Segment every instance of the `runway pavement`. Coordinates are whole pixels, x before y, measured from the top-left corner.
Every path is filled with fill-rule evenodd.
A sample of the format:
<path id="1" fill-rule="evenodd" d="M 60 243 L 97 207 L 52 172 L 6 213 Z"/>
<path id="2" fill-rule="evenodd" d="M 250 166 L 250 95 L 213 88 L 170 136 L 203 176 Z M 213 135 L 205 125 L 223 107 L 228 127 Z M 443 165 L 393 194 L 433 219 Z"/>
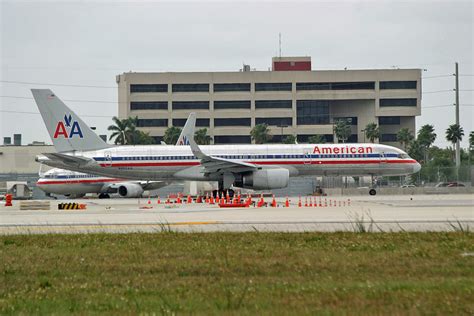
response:
<path id="1" fill-rule="evenodd" d="M 19 210 L 19 201 L 14 201 L 14 207 L 6 207 L 0 204 L 0 234 L 77 233 L 108 232 L 114 233 L 175 231 L 198 232 L 225 231 L 359 231 L 434 231 L 473 230 L 474 220 L 474 195 L 400 195 L 396 196 L 385 196 L 323 197 L 319 206 L 320 199 L 317 197 L 318 207 L 298 207 L 298 197 L 290 198 L 290 208 L 284 207 L 284 199 L 278 199 L 279 207 L 220 208 L 216 205 L 200 204 L 158 205 L 156 199 L 151 199 L 151 204 L 147 204 L 147 199 L 69 200 L 63 201 L 51 201 L 51 210 L 46 211 L 32 210 Z M 57 210 L 58 202 L 75 202 L 87 204 L 87 210 Z M 270 202 L 271 198 L 265 198 L 266 202 Z M 303 206 L 305 202 L 304 196 L 302 200 Z"/>

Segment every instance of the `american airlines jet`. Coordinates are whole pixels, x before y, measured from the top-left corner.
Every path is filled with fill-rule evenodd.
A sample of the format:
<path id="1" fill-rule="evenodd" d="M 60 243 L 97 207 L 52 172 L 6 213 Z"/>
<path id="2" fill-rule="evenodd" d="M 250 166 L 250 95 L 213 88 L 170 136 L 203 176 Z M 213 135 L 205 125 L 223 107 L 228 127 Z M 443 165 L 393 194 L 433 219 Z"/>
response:
<path id="1" fill-rule="evenodd" d="M 421 169 L 420 164 L 400 149 L 386 145 L 374 144 L 307 144 L 235 145 L 217 145 L 199 146 L 195 143 L 193 134 L 185 136 L 184 142 L 187 146 L 149 146 L 112 146 L 105 143 L 70 109 L 50 89 L 32 89 L 33 95 L 56 149 L 58 153 L 49 153 L 38 156 L 36 160 L 49 166 L 111 177 L 159 181 L 182 180 L 207 181 L 218 181 L 220 191 L 236 187 L 260 190 L 287 188 L 290 177 L 303 176 L 345 175 L 350 176 L 397 176 L 415 173 Z M 195 113 L 191 113 L 188 120 L 194 124 L 196 117 Z M 370 194 L 376 194 L 375 189 L 371 189 Z"/>
<path id="2" fill-rule="evenodd" d="M 77 198 L 82 197 L 89 193 L 94 193 L 99 194 L 99 198 L 109 198 L 111 194 L 117 194 L 122 197 L 129 198 L 135 198 L 140 197 L 145 190 L 155 190 L 170 184 L 162 181 L 141 181 L 137 180 L 133 181 L 119 178 L 113 178 L 56 168 L 54 168 L 43 173 L 40 168 L 39 177 L 36 186 L 48 195 L 54 194 L 58 195 L 62 195 L 73 198 Z M 194 135 L 195 126 L 193 121 L 186 121 L 175 145 L 180 146 L 185 144 L 188 135 Z"/>

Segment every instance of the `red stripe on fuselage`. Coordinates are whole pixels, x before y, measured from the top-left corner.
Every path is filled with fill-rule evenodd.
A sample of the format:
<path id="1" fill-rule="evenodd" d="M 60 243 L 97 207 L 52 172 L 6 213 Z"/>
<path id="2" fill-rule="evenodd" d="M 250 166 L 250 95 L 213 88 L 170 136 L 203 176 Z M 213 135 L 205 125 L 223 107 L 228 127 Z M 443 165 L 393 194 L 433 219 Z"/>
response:
<path id="1" fill-rule="evenodd" d="M 330 165 L 345 164 L 378 164 L 382 163 L 397 164 L 416 163 L 416 160 L 382 160 L 378 159 L 376 160 L 316 160 L 284 161 L 243 161 L 246 163 L 258 165 L 304 165 L 302 164 L 311 165 L 319 165 L 326 164 Z M 159 166 L 163 167 L 174 166 L 195 166 L 201 164 L 198 162 L 139 162 L 135 163 L 126 163 L 100 164 L 100 166 L 105 167 L 144 167 Z"/>
<path id="2" fill-rule="evenodd" d="M 38 180 L 37 185 L 41 185 L 60 184 L 69 184 L 90 183 L 96 183 L 111 182 L 115 182 L 130 181 L 125 179 L 113 178 L 107 179 L 103 178 L 105 179 L 91 179 L 71 180 L 54 180 L 48 181 L 50 180 L 43 181 L 39 181 Z"/>

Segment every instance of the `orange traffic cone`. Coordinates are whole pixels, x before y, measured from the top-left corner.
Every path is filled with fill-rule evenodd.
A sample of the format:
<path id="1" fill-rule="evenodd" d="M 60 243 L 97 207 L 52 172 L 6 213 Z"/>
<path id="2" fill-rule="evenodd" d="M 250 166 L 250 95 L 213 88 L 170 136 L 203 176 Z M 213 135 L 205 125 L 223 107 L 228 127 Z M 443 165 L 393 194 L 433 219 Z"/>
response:
<path id="1" fill-rule="evenodd" d="M 150 196 L 147 203 L 148 204 L 149 204 L 150 206 L 151 202 Z"/>
<path id="2" fill-rule="evenodd" d="M 289 205 L 289 200 L 287 195 L 285 203 L 285 207 L 287 207 L 288 209 Z"/>
<path id="3" fill-rule="evenodd" d="M 305 202 L 304 206 L 307 207 L 308 207 L 307 197 L 305 197 Z"/>
<path id="4" fill-rule="evenodd" d="M 160 196 L 158 196 L 157 199 L 157 204 L 161 204 Z"/>
<path id="5" fill-rule="evenodd" d="M 209 201 L 209 204 L 214 204 L 214 198 L 212 193 L 211 193 Z"/>
<path id="6" fill-rule="evenodd" d="M 298 207 L 301 208 L 302 206 L 301 196 L 299 196 Z"/>
<path id="7" fill-rule="evenodd" d="M 276 207 L 277 205 L 275 197 L 275 195 L 273 195 L 273 197 L 271 205 L 272 207 Z"/>
<path id="8" fill-rule="evenodd" d="M 332 200 L 330 198 L 329 203 L 330 208 L 332 205 Z"/>
<path id="9" fill-rule="evenodd" d="M 192 203 L 192 199 L 190 195 L 188 193 L 187 200 L 187 204 L 191 204 Z"/>

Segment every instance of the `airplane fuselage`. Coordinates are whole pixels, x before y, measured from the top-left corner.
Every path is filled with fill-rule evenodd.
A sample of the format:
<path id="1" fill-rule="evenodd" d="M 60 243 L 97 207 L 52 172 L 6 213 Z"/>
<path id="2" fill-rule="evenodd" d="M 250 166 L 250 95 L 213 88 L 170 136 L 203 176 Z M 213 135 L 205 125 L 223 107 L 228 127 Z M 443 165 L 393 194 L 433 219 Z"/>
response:
<path id="1" fill-rule="evenodd" d="M 419 171 L 420 165 L 400 149 L 386 145 L 374 144 L 308 144 L 286 145 L 222 145 L 200 146 L 202 152 L 208 155 L 238 162 L 243 162 L 253 164 L 265 169 L 270 168 L 288 168 L 290 177 L 301 176 L 335 176 L 340 175 L 355 176 L 378 175 L 389 176 L 406 175 Z M 148 180 L 171 180 L 175 179 L 204 181 L 215 180 L 219 179 L 205 173 L 199 159 L 194 156 L 189 146 L 146 146 L 120 146 L 94 151 L 70 153 L 76 156 L 89 158 L 92 162 L 85 165 L 65 164 L 59 161 L 39 157 L 37 160 L 50 166 L 111 177 Z"/>

